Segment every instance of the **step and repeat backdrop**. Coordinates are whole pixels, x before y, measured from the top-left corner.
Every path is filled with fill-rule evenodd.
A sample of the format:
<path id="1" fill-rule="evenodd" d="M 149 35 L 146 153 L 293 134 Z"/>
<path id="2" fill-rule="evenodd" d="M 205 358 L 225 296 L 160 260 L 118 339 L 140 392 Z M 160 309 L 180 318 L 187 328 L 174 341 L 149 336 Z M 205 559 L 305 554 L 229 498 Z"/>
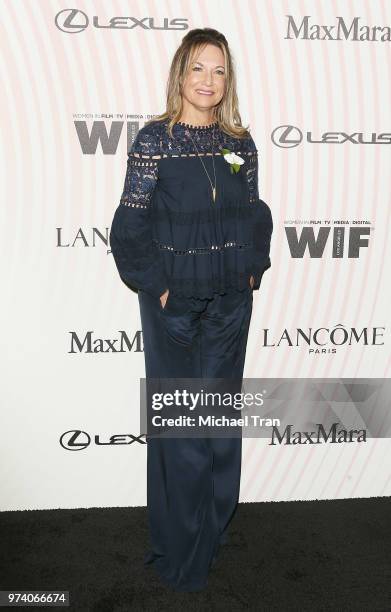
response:
<path id="1" fill-rule="evenodd" d="M 359 422 L 352 435 L 349 422 L 343 431 L 329 420 L 325 432 L 295 431 L 294 413 L 289 431 L 280 429 L 278 435 L 243 438 L 241 502 L 386 496 L 391 494 L 389 404 L 390 348 L 391 80 L 391 4 L 385 0 L 355 1 L 187 0 L 155 3 L 122 1 L 3 0 L 1 4 L 1 108 L 2 112 L 1 181 L 2 202 L 1 313 L 2 328 L 1 403 L 1 510 L 146 505 L 146 440 L 140 433 L 140 380 L 145 376 L 142 334 L 137 295 L 120 280 L 109 245 L 109 229 L 122 192 L 128 151 L 138 130 L 149 119 L 165 110 L 165 86 L 171 59 L 185 33 L 196 27 L 214 27 L 226 35 L 234 56 L 242 121 L 250 127 L 259 152 L 259 193 L 272 209 L 274 225 L 270 266 L 254 299 L 244 375 L 249 384 L 258 379 L 263 390 L 273 378 L 274 399 L 299 410 L 311 400 L 317 424 L 325 401 L 337 416 L 354 409 Z M 302 405 L 296 392 L 298 381 L 331 383 L 305 391 Z"/>

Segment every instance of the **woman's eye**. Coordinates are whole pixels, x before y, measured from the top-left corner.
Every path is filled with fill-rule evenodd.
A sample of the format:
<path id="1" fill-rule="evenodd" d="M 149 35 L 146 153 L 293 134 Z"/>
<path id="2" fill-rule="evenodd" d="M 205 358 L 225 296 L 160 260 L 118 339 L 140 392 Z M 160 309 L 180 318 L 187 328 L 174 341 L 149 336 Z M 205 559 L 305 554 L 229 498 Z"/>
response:
<path id="1" fill-rule="evenodd" d="M 225 74 L 225 72 L 221 70 L 218 70 L 217 73 L 218 74 L 222 76 L 226 75 Z M 203 70 L 202 69 L 202 68 L 198 66 L 194 67 L 193 66 L 193 71 Z"/>

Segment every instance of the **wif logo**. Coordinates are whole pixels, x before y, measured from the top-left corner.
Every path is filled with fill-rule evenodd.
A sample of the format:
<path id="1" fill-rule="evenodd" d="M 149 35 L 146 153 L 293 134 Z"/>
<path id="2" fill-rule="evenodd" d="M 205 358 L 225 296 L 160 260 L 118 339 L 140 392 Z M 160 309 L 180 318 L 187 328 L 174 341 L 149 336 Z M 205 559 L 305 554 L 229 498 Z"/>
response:
<path id="1" fill-rule="evenodd" d="M 315 258 L 319 259 L 323 257 L 327 243 L 332 241 L 331 258 L 342 258 L 346 256 L 349 258 L 360 258 L 360 249 L 368 247 L 369 239 L 369 235 L 371 231 L 371 227 L 334 227 L 330 237 L 331 226 L 320 226 L 316 238 L 314 227 L 303 227 L 299 237 L 298 232 L 296 227 L 285 227 L 288 244 L 292 258 L 303 258 L 308 247 L 309 258 Z"/>

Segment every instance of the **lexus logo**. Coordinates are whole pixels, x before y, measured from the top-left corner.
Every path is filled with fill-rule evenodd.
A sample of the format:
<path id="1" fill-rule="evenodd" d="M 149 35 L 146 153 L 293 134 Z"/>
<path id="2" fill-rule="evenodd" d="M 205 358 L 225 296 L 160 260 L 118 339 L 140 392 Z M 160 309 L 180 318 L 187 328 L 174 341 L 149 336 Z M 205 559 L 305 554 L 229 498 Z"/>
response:
<path id="1" fill-rule="evenodd" d="M 87 28 L 89 21 L 88 17 L 83 11 L 76 9 L 64 9 L 58 13 L 55 17 L 55 24 L 57 28 L 66 33 L 79 33 Z"/>
<path id="2" fill-rule="evenodd" d="M 271 137 L 273 143 L 282 148 L 292 148 L 297 146 L 301 143 L 303 139 L 303 135 L 301 131 L 297 127 L 289 125 L 277 126 L 273 131 Z"/>
<path id="3" fill-rule="evenodd" d="M 83 431 L 77 430 L 72 430 L 63 433 L 60 438 L 60 443 L 63 448 L 67 450 L 74 451 L 82 450 L 89 446 L 91 439 L 88 433 Z"/>
<path id="4" fill-rule="evenodd" d="M 136 436 L 131 434 L 114 434 L 104 441 L 99 435 L 96 435 L 92 438 L 87 432 L 80 430 L 70 430 L 63 433 L 60 437 L 60 444 L 65 450 L 74 451 L 78 451 L 86 449 L 92 442 L 99 446 L 129 445 L 135 442 L 142 444 L 147 444 L 147 442 L 142 439 L 146 434 L 141 434 Z"/>
<path id="5" fill-rule="evenodd" d="M 146 30 L 156 30 L 163 31 L 188 29 L 188 19 L 178 18 L 171 19 L 164 17 L 158 20 L 153 17 L 138 18 L 129 16 L 118 16 L 112 17 L 105 22 L 100 23 L 97 15 L 92 16 L 92 23 L 93 27 L 101 29 L 125 29 L 130 30 L 136 27 L 140 27 Z M 57 28 L 63 32 L 68 33 L 79 33 L 85 30 L 89 25 L 89 18 L 84 12 L 78 9 L 65 9 L 56 14 L 54 21 Z"/>
<path id="6" fill-rule="evenodd" d="M 367 137 L 361 132 L 357 132 L 350 134 L 343 132 L 324 132 L 317 136 L 310 131 L 303 133 L 298 127 L 291 125 L 282 125 L 277 127 L 272 131 L 271 138 L 272 142 L 277 146 L 281 148 L 292 148 L 298 146 L 305 139 L 307 143 L 314 144 L 321 144 L 326 145 L 341 144 L 348 141 L 356 145 L 391 144 L 391 133 L 379 133 L 371 132 Z"/>

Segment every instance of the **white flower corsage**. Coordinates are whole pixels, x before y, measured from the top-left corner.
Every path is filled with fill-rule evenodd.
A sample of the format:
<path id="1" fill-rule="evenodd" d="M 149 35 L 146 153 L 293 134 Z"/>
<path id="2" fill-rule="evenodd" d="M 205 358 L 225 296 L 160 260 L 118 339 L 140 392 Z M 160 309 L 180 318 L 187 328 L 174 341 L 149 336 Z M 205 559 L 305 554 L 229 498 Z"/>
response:
<path id="1" fill-rule="evenodd" d="M 223 155 L 225 160 L 230 164 L 230 167 L 231 175 L 234 171 L 236 173 L 240 171 L 240 166 L 244 163 L 244 159 L 229 150 L 230 149 L 223 148 L 221 150 L 222 155 Z"/>

